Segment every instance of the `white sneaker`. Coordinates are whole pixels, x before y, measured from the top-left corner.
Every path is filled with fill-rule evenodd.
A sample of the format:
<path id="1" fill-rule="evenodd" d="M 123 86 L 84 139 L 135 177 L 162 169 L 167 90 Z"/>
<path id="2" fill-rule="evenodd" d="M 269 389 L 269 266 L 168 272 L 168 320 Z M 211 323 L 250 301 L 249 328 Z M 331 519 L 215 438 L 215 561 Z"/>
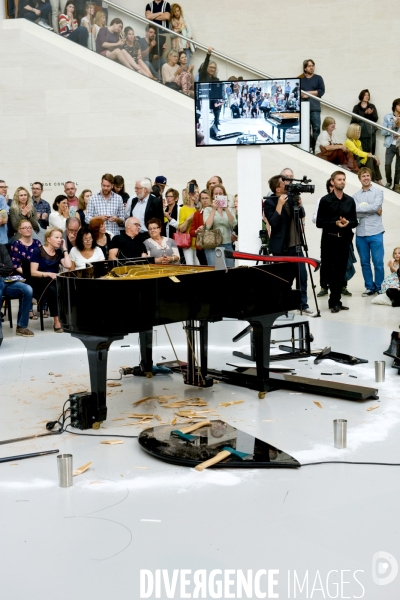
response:
<path id="1" fill-rule="evenodd" d="M 300 311 L 301 310 L 297 310 L 297 314 L 300 315 L 314 316 L 314 311 L 309 308 L 307 308 Z"/>
<path id="2" fill-rule="evenodd" d="M 38 24 L 44 28 L 45 28 L 52 31 L 53 29 L 49 24 L 42 19 L 41 18 L 38 22 Z"/>

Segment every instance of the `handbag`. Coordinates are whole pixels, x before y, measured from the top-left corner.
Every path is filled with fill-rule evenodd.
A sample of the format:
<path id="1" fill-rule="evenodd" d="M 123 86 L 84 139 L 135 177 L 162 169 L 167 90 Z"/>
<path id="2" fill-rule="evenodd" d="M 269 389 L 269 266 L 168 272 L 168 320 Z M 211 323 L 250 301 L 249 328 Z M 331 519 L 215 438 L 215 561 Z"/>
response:
<path id="1" fill-rule="evenodd" d="M 223 237 L 220 229 L 214 229 L 208 230 L 204 228 L 196 234 L 196 246 L 200 249 L 212 249 L 217 247 L 221 245 L 223 240 Z"/>
<path id="2" fill-rule="evenodd" d="M 186 233 L 177 232 L 173 234 L 173 238 L 176 244 L 179 248 L 190 248 L 191 244 L 191 238 L 190 234 Z"/>

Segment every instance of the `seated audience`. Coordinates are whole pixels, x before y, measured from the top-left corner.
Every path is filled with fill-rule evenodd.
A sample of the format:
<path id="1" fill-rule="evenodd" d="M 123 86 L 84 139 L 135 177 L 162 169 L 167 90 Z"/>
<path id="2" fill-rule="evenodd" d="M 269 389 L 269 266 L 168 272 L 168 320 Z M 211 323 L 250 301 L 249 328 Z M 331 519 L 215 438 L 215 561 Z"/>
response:
<path id="1" fill-rule="evenodd" d="M 66 219 L 66 228 L 63 234 L 63 238 L 66 244 L 66 247 L 69 253 L 76 244 L 76 240 L 77 234 L 81 226 L 81 222 L 79 218 L 75 217 L 70 217 Z"/>
<path id="2" fill-rule="evenodd" d="M 171 7 L 171 16 L 169 26 L 172 31 L 192 39 L 192 32 L 188 20 L 184 17 L 182 8 L 179 4 L 175 3 Z M 190 60 L 190 53 L 195 51 L 194 45 L 178 37 L 172 37 L 172 49 L 178 52 L 185 51 L 187 58 L 187 64 Z"/>
<path id="3" fill-rule="evenodd" d="M 185 94 L 190 96 L 190 97 L 194 98 L 194 86 L 193 69 L 194 69 L 193 65 L 188 66 L 188 61 L 186 52 L 182 50 L 179 52 L 178 59 L 178 64 L 179 68 L 183 70 L 183 73 L 186 73 L 190 76 L 182 80 L 182 90 Z M 182 79 L 179 75 L 177 79 Z M 188 84 L 191 87 L 187 88 Z"/>
<path id="4" fill-rule="evenodd" d="M 88 48 L 93 51 L 97 50 L 94 37 L 92 32 L 94 24 L 94 17 L 96 4 L 92 2 L 87 2 L 85 6 L 85 16 L 81 20 L 80 25 L 84 27 L 88 30 Z"/>
<path id="5" fill-rule="evenodd" d="M 392 259 L 389 260 L 387 265 L 389 268 L 391 273 L 396 272 L 397 272 L 400 266 L 400 247 L 396 247 L 393 251 L 392 255 Z"/>
<path id="6" fill-rule="evenodd" d="M 316 144 L 316 150 L 317 156 L 334 164 L 348 168 L 354 172 L 358 172 L 358 166 L 355 161 L 353 155 L 344 144 L 342 144 L 335 130 L 336 126 L 335 120 L 331 117 L 325 117 L 325 118 L 322 124 L 322 130 L 317 139 Z"/>
<path id="7" fill-rule="evenodd" d="M 378 121 L 378 115 L 377 110 L 374 104 L 370 103 L 370 94 L 368 89 L 363 89 L 359 95 L 359 103 L 353 107 L 352 112 L 369 120 L 375 123 Z M 361 128 L 360 141 L 365 152 L 370 152 L 375 155 L 376 145 L 376 133 L 377 129 L 372 125 L 371 125 L 352 116 L 351 123 L 359 124 Z"/>
<path id="8" fill-rule="evenodd" d="M 162 55 L 166 47 L 166 43 L 161 47 L 159 46 L 156 28 L 154 25 L 147 25 L 145 31 L 145 38 L 138 38 L 141 49 L 142 59 L 149 68 L 153 76 L 161 80 L 161 71 L 162 67 L 166 62 Z"/>
<path id="9" fill-rule="evenodd" d="M 379 167 L 380 163 L 378 157 L 369 152 L 364 152 L 359 138 L 361 130 L 360 126 L 356 124 L 351 124 L 346 132 L 347 138 L 344 145 L 352 152 L 359 167 L 365 166 L 371 170 L 372 174 L 372 180 L 377 183 L 383 185 L 382 178 Z"/>
<path id="10" fill-rule="evenodd" d="M 13 264 L 9 254 L 5 245 L 0 243 L 0 301 L 3 297 L 11 299 L 19 298 L 19 308 L 17 322 L 16 335 L 27 337 L 33 337 L 34 333 L 28 329 L 29 319 L 29 315 L 32 305 L 32 288 L 28 285 L 20 281 L 7 282 L 7 277 L 13 274 Z M 0 320 L 0 339 L 2 339 L 1 330 L 2 326 Z"/>
<path id="11" fill-rule="evenodd" d="M 204 212 L 205 208 L 211 205 L 210 195 L 209 191 L 206 189 L 200 193 L 200 202 L 201 208 L 195 213 L 194 213 L 190 228 L 190 233 L 191 237 L 196 239 L 197 233 L 201 231 L 204 227 Z M 200 265 L 208 265 L 205 250 L 196 247 L 196 255 L 199 261 Z"/>
<path id="12" fill-rule="evenodd" d="M 95 52 L 97 47 L 96 44 L 97 36 L 100 29 L 105 27 L 106 25 L 106 15 L 103 11 L 99 11 L 95 14 L 94 19 L 94 23 L 92 28 L 92 32 L 94 43 L 94 50 Z"/>
<path id="13" fill-rule="evenodd" d="M 41 242 L 37 239 L 32 239 L 32 227 L 29 221 L 22 219 L 18 228 L 18 231 L 20 235 L 20 239 L 16 240 L 11 244 L 10 253 L 11 258 L 15 273 L 24 277 L 29 286 L 30 272 L 27 278 L 26 271 L 27 266 L 30 262 L 31 258 L 34 249 L 41 246 Z M 29 319 L 37 320 L 37 316 L 31 308 L 29 315 Z"/>
<path id="14" fill-rule="evenodd" d="M 213 48 L 209 46 L 205 60 L 200 67 L 198 73 L 198 82 L 214 82 L 220 80 L 216 77 L 217 69 L 217 65 L 215 61 L 210 61 L 210 58 Z"/>
<path id="15" fill-rule="evenodd" d="M 119 229 L 124 223 L 124 209 L 121 196 L 111 191 L 114 184 L 114 178 L 112 174 L 103 174 L 101 182 L 101 191 L 97 194 L 93 194 L 89 200 L 86 212 L 86 222 L 88 225 L 93 217 L 100 216 L 104 218 L 106 222 L 106 230 L 114 235 L 119 234 Z"/>
<path id="16" fill-rule="evenodd" d="M 110 244 L 113 235 L 106 231 L 106 220 L 102 217 L 94 217 L 90 222 L 89 227 L 95 240 L 97 245 L 103 253 L 105 259 L 107 260 L 109 256 L 109 252 Z"/>
<path id="17" fill-rule="evenodd" d="M 69 0 L 65 6 L 64 13 L 59 16 L 59 31 L 60 35 L 85 47 L 87 47 L 89 33 L 86 27 L 82 26 L 78 26 L 78 22 L 74 15 L 75 11 L 75 3 Z"/>
<path id="18" fill-rule="evenodd" d="M 49 221 L 48 221 L 51 210 L 50 205 L 48 202 L 41 198 L 41 195 L 43 191 L 43 184 L 40 182 L 34 182 L 31 187 L 33 205 L 38 215 L 38 222 L 40 227 L 45 230 L 49 226 Z"/>
<path id="19" fill-rule="evenodd" d="M 15 191 L 9 212 L 9 220 L 11 224 L 10 232 L 11 230 L 14 235 L 14 239 L 19 239 L 18 227 L 22 218 L 26 219 L 31 223 L 32 227 L 36 234 L 39 233 L 38 215 L 34 207 L 32 199 L 28 191 L 24 187 L 20 186 Z"/>
<path id="20" fill-rule="evenodd" d="M 116 61 L 130 69 L 138 72 L 138 66 L 128 52 L 123 49 L 125 42 L 120 36 L 123 26 L 122 20 L 118 18 L 114 18 L 108 27 L 101 28 L 97 35 L 96 42 L 96 52 L 111 60 Z"/>
<path id="21" fill-rule="evenodd" d="M 178 64 L 178 60 L 179 56 L 177 52 L 172 49 L 168 54 L 167 59 L 167 63 L 164 64 L 162 68 L 162 80 L 165 85 L 174 89 L 181 90 L 186 93 L 190 90 L 191 84 L 191 74 L 188 72 L 183 70 Z"/>
<path id="22" fill-rule="evenodd" d="M 203 218 L 206 229 L 220 229 L 223 239 L 221 246 L 229 250 L 233 250 L 231 239 L 231 231 L 237 222 L 235 209 L 227 206 L 223 206 L 224 200 L 218 199 L 218 196 L 223 196 L 227 199 L 227 193 L 224 185 L 218 185 L 212 188 L 211 197 L 212 205 L 205 209 Z M 205 249 L 206 258 L 209 265 L 215 265 L 215 249 Z M 226 264 L 229 268 L 234 266 L 234 259 L 226 259 Z"/>
<path id="23" fill-rule="evenodd" d="M 115 176 L 114 177 L 114 182 L 113 189 L 114 193 L 119 195 L 122 199 L 124 206 L 124 208 L 126 204 L 130 197 L 129 193 L 126 192 L 124 179 L 121 175 L 117 175 Z"/>
<path id="24" fill-rule="evenodd" d="M 139 219 L 135 217 L 130 217 L 126 219 L 125 226 L 125 231 L 118 235 L 114 236 L 110 243 L 109 258 L 110 260 L 121 259 L 119 260 L 138 258 L 143 257 L 147 257 L 147 250 L 143 242 L 143 238 L 139 234 L 141 225 Z"/>
<path id="25" fill-rule="evenodd" d="M 78 208 L 74 216 L 79 220 L 81 224 L 85 224 L 87 206 L 90 198 L 92 195 L 92 191 L 88 189 L 84 189 L 80 195 L 78 199 Z"/>
<path id="26" fill-rule="evenodd" d="M 35 248 L 31 257 L 31 273 L 35 298 L 36 298 L 38 303 L 46 297 L 50 313 L 53 318 L 54 322 L 53 326 L 54 332 L 59 333 L 63 332 L 58 316 L 57 287 L 56 278 L 60 268 L 60 264 L 67 270 L 71 269 L 72 264 L 67 251 L 65 241 L 62 236 L 64 231 L 56 227 L 50 227 L 45 231 L 44 238 L 44 245 L 39 248 Z"/>
<path id="27" fill-rule="evenodd" d="M 18 7 L 18 18 L 24 18 L 33 22 L 37 23 L 41 26 L 47 29 L 52 30 L 53 28 L 48 24 L 48 20 L 50 15 L 51 9 L 50 3 L 43 0 L 19 0 Z"/>
<path id="28" fill-rule="evenodd" d="M 154 80 L 158 80 L 157 76 L 153 76 L 149 68 L 142 59 L 140 46 L 138 40 L 135 36 L 133 28 L 128 26 L 124 30 L 124 35 L 125 43 L 123 48 L 131 58 L 131 63 L 136 71 Z"/>
<path id="29" fill-rule="evenodd" d="M 162 234 L 169 238 L 173 238 L 173 234 L 176 233 L 176 229 L 178 225 L 178 208 L 179 192 L 173 188 L 169 188 L 166 193 L 166 201 L 167 205 L 164 209 L 164 225 L 162 229 Z"/>
<path id="30" fill-rule="evenodd" d="M 104 255 L 102 249 L 97 246 L 96 241 L 91 231 L 88 226 L 83 226 L 78 232 L 76 239 L 76 243 L 69 254 L 72 265 L 71 270 L 86 268 L 90 263 L 104 260 Z"/>
<path id="31" fill-rule="evenodd" d="M 144 241 L 148 256 L 155 259 L 154 263 L 166 264 L 179 263 L 180 259 L 178 247 L 173 239 L 161 235 L 161 230 L 162 226 L 159 219 L 154 218 L 147 221 L 147 227 L 150 237 Z"/>
<path id="32" fill-rule="evenodd" d="M 68 200 L 65 195 L 58 195 L 55 199 L 53 205 L 53 210 L 50 215 L 49 220 L 50 227 L 55 227 L 60 228 L 64 232 L 66 228 L 66 221 L 69 216 L 69 211 Z"/>

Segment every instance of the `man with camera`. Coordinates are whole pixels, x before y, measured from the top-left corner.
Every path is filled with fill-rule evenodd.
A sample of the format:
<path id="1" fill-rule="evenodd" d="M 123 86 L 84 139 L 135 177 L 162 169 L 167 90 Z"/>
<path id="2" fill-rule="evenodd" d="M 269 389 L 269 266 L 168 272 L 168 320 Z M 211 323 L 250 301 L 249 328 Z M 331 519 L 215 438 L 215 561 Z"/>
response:
<path id="1" fill-rule="evenodd" d="M 296 208 L 292 194 L 287 194 L 285 183 L 285 176 L 279 175 L 272 177 L 269 181 L 269 185 L 272 192 L 271 196 L 267 197 L 264 203 L 264 214 L 271 228 L 269 244 L 269 250 L 272 255 L 283 256 L 304 256 L 301 247 L 303 243 L 302 235 L 300 229 L 300 222 L 305 216 L 305 212 L 300 198 L 298 198 Z M 308 307 L 307 290 L 307 272 L 304 264 L 300 264 L 301 311 L 307 315 L 313 315 L 313 311 Z M 298 209 L 298 223 L 296 223 L 295 216 L 295 208 Z"/>
<path id="2" fill-rule="evenodd" d="M 358 226 L 355 200 L 343 192 L 346 182 L 346 174 L 341 171 L 335 171 L 331 176 L 331 181 L 333 188 L 332 192 L 322 197 L 318 209 L 316 225 L 323 230 L 321 241 L 321 261 L 324 266 L 326 279 L 330 290 L 329 307 L 332 313 L 337 313 L 341 310 L 349 310 L 341 302 L 341 293 L 346 272 L 350 246 L 353 236 L 352 229 Z"/>

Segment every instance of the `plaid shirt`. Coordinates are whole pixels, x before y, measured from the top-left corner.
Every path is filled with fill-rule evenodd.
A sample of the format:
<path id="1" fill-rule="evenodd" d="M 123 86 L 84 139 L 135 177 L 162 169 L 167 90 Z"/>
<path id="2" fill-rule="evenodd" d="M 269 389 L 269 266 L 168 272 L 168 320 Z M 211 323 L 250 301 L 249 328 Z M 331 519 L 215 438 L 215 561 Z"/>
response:
<path id="1" fill-rule="evenodd" d="M 110 197 L 107 201 L 101 192 L 98 193 L 91 196 L 88 203 L 85 220 L 87 224 L 90 224 L 90 220 L 94 217 L 101 215 L 113 216 L 122 219 L 124 222 L 124 211 L 122 197 L 112 192 Z M 106 231 L 114 235 L 118 235 L 120 232 L 120 226 L 115 222 L 106 221 Z"/>

